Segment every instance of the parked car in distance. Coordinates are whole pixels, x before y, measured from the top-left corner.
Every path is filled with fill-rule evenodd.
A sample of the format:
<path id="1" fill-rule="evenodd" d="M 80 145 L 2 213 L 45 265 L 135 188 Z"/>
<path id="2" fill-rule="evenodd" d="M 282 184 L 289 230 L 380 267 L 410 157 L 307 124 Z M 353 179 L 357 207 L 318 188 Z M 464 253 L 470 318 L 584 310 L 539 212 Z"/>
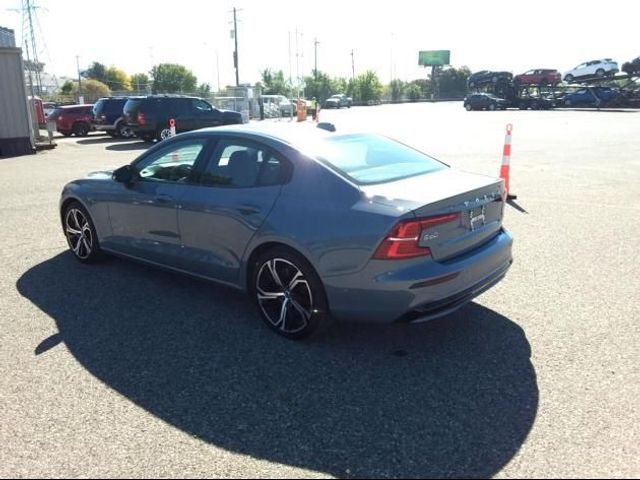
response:
<path id="1" fill-rule="evenodd" d="M 515 76 L 513 81 L 516 86 L 531 85 L 541 85 L 539 86 L 549 85 L 554 86 L 560 83 L 562 79 L 560 72 L 554 69 L 533 69 L 521 74 Z"/>
<path id="2" fill-rule="evenodd" d="M 564 73 L 563 78 L 566 83 L 571 83 L 575 80 L 584 79 L 594 77 L 598 78 L 599 77 L 612 76 L 619 72 L 618 64 L 609 58 L 608 59 L 588 61 L 577 66 L 573 69 Z"/>
<path id="3" fill-rule="evenodd" d="M 499 109 L 504 110 L 511 106 L 511 101 L 486 93 L 476 93 L 474 94 L 469 94 L 464 100 L 463 105 L 467 111 L 478 110 L 495 110 Z"/>
<path id="4" fill-rule="evenodd" d="M 474 73 L 468 77 L 467 84 L 469 88 L 474 88 L 485 85 L 491 84 L 504 83 L 508 83 L 512 81 L 513 77 L 512 73 L 502 71 L 498 72 L 490 71 L 480 71 Z"/>
<path id="5" fill-rule="evenodd" d="M 305 125 L 262 124 L 212 128 L 186 133 L 157 144 L 130 163 L 112 172 L 98 172 L 65 185 L 59 205 L 63 231 L 73 256 L 86 264 L 97 260 L 105 252 L 205 278 L 248 292 L 265 324 L 278 334 L 295 339 L 310 335 L 330 318 L 381 323 L 422 321 L 449 314 L 503 279 L 512 262 L 512 238 L 502 226 L 505 204 L 504 182 L 498 178 L 457 171 L 421 152 L 383 136 L 368 133 L 348 134 L 335 133 Z M 166 286 L 166 292 L 155 292 L 159 295 L 170 295 L 171 284 Z"/>
<path id="6" fill-rule="evenodd" d="M 295 110 L 293 104 L 286 96 L 280 95 L 261 95 L 263 106 L 265 111 L 265 115 L 268 119 L 271 116 L 293 117 Z M 268 110 L 272 115 L 267 115 Z"/>
<path id="7" fill-rule="evenodd" d="M 77 105 L 56 107 L 48 119 L 54 120 L 56 124 L 56 130 L 64 136 L 70 136 L 73 134 L 79 137 L 87 136 L 89 132 L 93 130 L 92 122 L 93 118 L 93 104 Z"/>
<path id="8" fill-rule="evenodd" d="M 323 107 L 328 109 L 331 108 L 338 108 L 344 107 L 351 108 L 353 102 L 352 98 L 344 94 L 335 94 L 325 100 Z"/>
<path id="9" fill-rule="evenodd" d="M 625 62 L 622 67 L 622 71 L 628 74 L 629 75 L 640 75 L 640 57 L 638 57 L 633 60 L 629 62 Z"/>
<path id="10" fill-rule="evenodd" d="M 175 120 L 177 133 L 195 130 L 202 128 L 244 123 L 241 113 L 228 110 L 218 110 L 205 100 L 195 97 L 171 95 L 151 95 L 144 97 L 130 98 L 125 104 L 123 111 L 126 123 L 136 136 L 148 142 L 165 140 L 170 134 L 169 122 L 171 118 Z"/>
<path id="11" fill-rule="evenodd" d="M 614 88 L 606 87 L 585 87 L 571 93 L 567 93 L 562 99 L 564 106 L 571 107 L 598 107 L 608 103 L 615 99 L 619 94 L 619 90 Z"/>
<path id="12" fill-rule="evenodd" d="M 115 137 L 130 138 L 134 136 L 132 130 L 127 126 L 123 112 L 124 106 L 129 99 L 134 97 L 109 97 L 100 99 L 94 104 L 93 111 L 93 124 L 95 129 L 99 131 L 104 131 L 108 134 Z"/>

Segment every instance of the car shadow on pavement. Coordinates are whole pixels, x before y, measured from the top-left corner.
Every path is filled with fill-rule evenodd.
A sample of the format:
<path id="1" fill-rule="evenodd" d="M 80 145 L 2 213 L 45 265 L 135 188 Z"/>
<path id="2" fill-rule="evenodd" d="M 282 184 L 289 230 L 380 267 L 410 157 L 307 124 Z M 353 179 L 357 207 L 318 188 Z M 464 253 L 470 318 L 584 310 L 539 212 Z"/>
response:
<path id="1" fill-rule="evenodd" d="M 524 331 L 509 319 L 474 302 L 448 318 L 418 325 L 362 325 L 338 324 L 314 340 L 297 343 L 279 338 L 262 325 L 248 297 L 234 290 L 117 259 L 109 259 L 97 266 L 80 265 L 69 253 L 62 253 L 28 270 L 17 282 L 17 290 L 56 322 L 59 334 L 34 347 L 36 355 L 44 355 L 62 341 L 83 367 L 126 398 L 179 429 L 223 449 L 261 459 L 348 478 L 431 477 L 491 477 L 512 459 L 524 442 L 536 418 L 539 396 L 535 371 L 530 359 L 531 350 Z"/>
<path id="2" fill-rule="evenodd" d="M 153 146 L 138 139 L 119 139 L 111 137 L 103 137 L 101 138 L 80 140 L 76 143 L 80 145 L 93 145 L 108 144 L 105 148 L 106 150 L 115 151 L 126 151 L 145 150 Z"/>

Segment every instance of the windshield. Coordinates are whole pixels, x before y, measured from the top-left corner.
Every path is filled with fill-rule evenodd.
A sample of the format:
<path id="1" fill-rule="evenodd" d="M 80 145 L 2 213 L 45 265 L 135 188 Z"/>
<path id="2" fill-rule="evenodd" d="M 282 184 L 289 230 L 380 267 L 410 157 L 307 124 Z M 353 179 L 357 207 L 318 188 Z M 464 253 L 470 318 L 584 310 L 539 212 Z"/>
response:
<path id="1" fill-rule="evenodd" d="M 446 168 L 444 164 L 426 155 L 403 144 L 382 136 L 369 134 L 358 134 L 333 137 L 329 137 L 318 145 L 317 158 L 334 170 L 360 185 L 383 183 L 428 173 Z"/>

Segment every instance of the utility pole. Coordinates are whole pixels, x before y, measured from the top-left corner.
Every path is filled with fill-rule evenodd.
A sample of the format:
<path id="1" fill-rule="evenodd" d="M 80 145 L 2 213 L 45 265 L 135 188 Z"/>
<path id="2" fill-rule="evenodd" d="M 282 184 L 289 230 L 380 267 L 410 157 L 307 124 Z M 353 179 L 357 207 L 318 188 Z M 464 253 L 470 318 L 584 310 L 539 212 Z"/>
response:
<path id="1" fill-rule="evenodd" d="M 291 40 L 291 33 L 289 30 L 288 35 L 288 52 L 289 58 L 289 87 L 292 91 L 293 88 L 292 77 L 292 61 Z"/>
<path id="2" fill-rule="evenodd" d="M 82 88 L 81 75 L 79 63 L 79 57 L 80 56 L 76 55 L 77 64 L 78 78 L 78 93 L 79 101 L 82 96 Z"/>
<path id="3" fill-rule="evenodd" d="M 234 6 L 233 10 L 234 26 L 234 36 L 235 46 L 234 57 L 234 61 L 236 80 L 236 86 L 239 86 L 239 68 L 238 47 L 238 43 L 237 20 L 236 9 Z"/>
<path id="4" fill-rule="evenodd" d="M 296 59 L 296 94 L 299 99 L 300 93 L 300 70 L 299 55 L 298 30 L 296 27 L 295 35 L 295 39 Z"/>
<path id="5" fill-rule="evenodd" d="M 314 40 L 314 78 L 317 78 L 318 69 L 317 60 L 317 48 L 319 43 L 316 36 L 316 38 Z"/>
<path id="6" fill-rule="evenodd" d="M 219 58 L 219 53 L 217 48 L 216 50 L 216 60 L 217 80 L 217 93 L 221 92 L 220 91 L 220 77 Z"/>
<path id="7" fill-rule="evenodd" d="M 352 79 L 355 79 L 355 75 L 354 58 L 354 52 L 353 48 L 351 52 L 352 62 Z"/>

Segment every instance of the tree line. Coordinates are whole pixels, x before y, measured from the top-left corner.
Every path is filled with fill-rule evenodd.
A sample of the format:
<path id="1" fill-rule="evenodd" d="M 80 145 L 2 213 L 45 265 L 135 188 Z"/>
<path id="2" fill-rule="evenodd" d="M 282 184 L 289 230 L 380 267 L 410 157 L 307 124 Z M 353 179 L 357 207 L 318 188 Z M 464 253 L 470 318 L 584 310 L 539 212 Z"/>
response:
<path id="1" fill-rule="evenodd" d="M 460 98 L 467 94 L 467 79 L 471 72 L 467 67 L 456 68 L 452 67 L 438 72 L 437 87 L 430 75 L 423 79 L 419 79 L 407 82 L 399 79 L 392 80 L 388 85 L 383 85 L 378 76 L 374 71 L 369 70 L 351 79 L 347 79 L 343 77 L 332 77 L 322 71 L 315 71 L 310 75 L 303 78 L 304 96 L 308 98 L 314 97 L 321 101 L 336 93 L 343 93 L 353 98 L 354 102 L 365 103 L 378 101 L 383 98 L 393 101 L 415 101 L 431 99 L 438 89 L 438 98 Z M 258 85 L 262 88 L 264 94 L 295 97 L 298 93 L 292 83 L 286 80 L 282 70 L 264 69 L 261 74 L 261 80 Z"/>
<path id="2" fill-rule="evenodd" d="M 380 80 L 376 72 L 369 70 L 349 79 L 342 77 L 332 77 L 322 71 L 315 71 L 302 79 L 302 88 L 299 92 L 291 81 L 286 79 L 282 70 L 264 69 L 261 73 L 261 79 L 257 86 L 263 94 L 282 95 L 292 98 L 302 96 L 322 101 L 336 93 L 343 93 L 353 98 L 356 103 L 366 103 L 377 102 L 384 98 L 391 101 L 417 101 L 431 98 L 438 89 L 438 98 L 460 98 L 467 93 L 466 80 L 471 73 L 467 67 L 442 69 L 438 74 L 437 85 L 431 77 L 409 81 L 395 79 L 385 86 Z M 209 98 L 212 89 L 209 84 L 197 82 L 197 77 L 188 69 L 182 65 L 165 63 L 154 66 L 149 73 L 138 73 L 131 75 L 114 66 L 108 67 L 99 62 L 93 62 L 88 70 L 83 71 L 82 94 L 101 96 L 109 96 L 112 92 L 161 93 L 187 93 Z M 78 94 L 78 84 L 68 80 L 63 86 L 61 93 L 65 95 Z"/>

